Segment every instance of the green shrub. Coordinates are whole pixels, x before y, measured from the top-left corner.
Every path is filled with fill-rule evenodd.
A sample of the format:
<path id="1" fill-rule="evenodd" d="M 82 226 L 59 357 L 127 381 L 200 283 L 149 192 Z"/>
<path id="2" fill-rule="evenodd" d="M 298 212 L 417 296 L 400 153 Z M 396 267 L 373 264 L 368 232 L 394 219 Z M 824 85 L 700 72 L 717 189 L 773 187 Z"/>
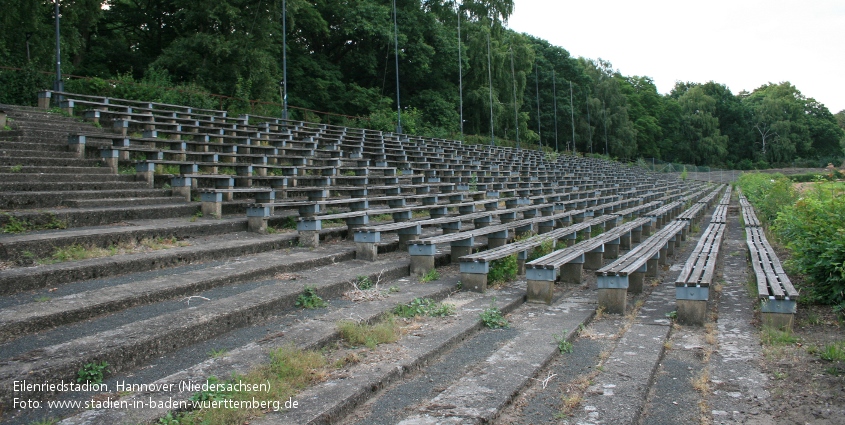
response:
<path id="1" fill-rule="evenodd" d="M 754 206 L 758 216 L 764 223 L 769 223 L 775 220 L 779 211 L 786 206 L 793 204 L 798 198 L 797 193 L 793 187 L 792 181 L 781 174 L 747 173 L 739 177 L 737 184 L 742 190 L 745 195 Z"/>
<path id="2" fill-rule="evenodd" d="M 488 283 L 493 284 L 498 284 L 508 282 L 514 280 L 517 275 L 518 267 L 516 254 L 514 254 L 503 258 L 495 260 L 491 262 L 488 274 Z"/>
<path id="3" fill-rule="evenodd" d="M 785 206 L 775 221 L 773 228 L 778 238 L 785 243 L 791 254 L 791 258 L 785 263 L 789 268 L 808 277 L 799 285 L 805 301 L 829 304 L 845 304 L 845 225 L 845 201 L 842 184 L 826 183 L 808 191 L 793 205 Z"/>
<path id="4" fill-rule="evenodd" d="M 555 243 L 554 239 L 544 239 L 539 246 L 535 247 L 530 253 L 526 262 L 529 262 L 542 257 L 549 254 L 554 251 Z"/>

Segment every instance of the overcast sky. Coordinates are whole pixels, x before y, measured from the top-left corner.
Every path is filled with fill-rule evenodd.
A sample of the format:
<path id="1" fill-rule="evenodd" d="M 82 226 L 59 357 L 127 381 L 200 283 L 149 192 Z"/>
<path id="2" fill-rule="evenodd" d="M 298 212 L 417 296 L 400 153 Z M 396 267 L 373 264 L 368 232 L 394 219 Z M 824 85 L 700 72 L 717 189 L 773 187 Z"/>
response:
<path id="1" fill-rule="evenodd" d="M 812 97 L 824 104 L 834 113 L 845 109 L 845 0 L 716 0 L 702 1 L 638 0 L 569 1 L 555 0 L 515 0 L 515 10 L 509 22 L 511 28 L 546 40 L 569 51 L 573 57 L 600 58 L 610 61 L 623 75 L 643 75 L 652 77 L 660 93 L 668 93 L 677 81 L 706 82 L 711 80 L 728 86 L 735 95 L 743 90 L 751 91 L 768 82 L 790 81 L 807 97 Z"/>

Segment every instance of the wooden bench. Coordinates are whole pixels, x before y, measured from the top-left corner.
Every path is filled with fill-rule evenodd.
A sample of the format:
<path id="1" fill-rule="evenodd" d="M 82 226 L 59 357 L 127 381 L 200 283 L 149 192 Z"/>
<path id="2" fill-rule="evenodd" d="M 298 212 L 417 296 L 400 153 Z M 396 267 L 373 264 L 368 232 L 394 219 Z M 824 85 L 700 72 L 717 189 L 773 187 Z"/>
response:
<path id="1" fill-rule="evenodd" d="M 762 320 L 764 325 L 788 330 L 792 328 L 799 294 L 792 284 L 784 270 L 776 254 L 766 238 L 763 229 L 759 227 L 746 227 L 746 235 L 749 257 L 756 278 L 758 297 L 760 301 Z"/>
<path id="2" fill-rule="evenodd" d="M 743 221 L 745 227 L 763 227 L 757 216 L 752 206 L 749 202 L 745 196 L 740 193 L 739 198 L 740 205 Z"/>
<path id="3" fill-rule="evenodd" d="M 593 270 L 601 268 L 605 258 L 618 258 L 619 247 L 623 238 L 630 238 L 631 232 L 647 224 L 651 225 L 653 219 L 649 217 L 643 217 L 614 227 L 598 235 L 534 260 L 526 264 L 527 294 L 529 302 L 551 303 L 554 289 L 554 282 L 559 281 L 564 283 L 581 284 L 581 272 L 584 268 Z M 604 216 L 592 220 L 601 220 Z"/>
<path id="4" fill-rule="evenodd" d="M 537 224 L 550 222 L 558 224 L 562 227 L 569 224 L 566 219 L 583 212 L 579 210 L 573 210 L 547 216 L 534 217 L 485 227 L 480 229 L 455 233 L 445 234 L 428 238 L 409 241 L 408 247 L 411 258 L 411 273 L 421 275 L 434 268 L 434 258 L 437 244 L 450 243 L 451 249 L 451 257 L 453 262 L 458 262 L 462 256 L 471 254 L 477 236 L 485 236 L 489 239 L 507 240 L 509 236 L 509 231 L 513 230 L 517 237 L 528 234 L 533 233 Z M 550 231 L 555 227 L 545 227 Z M 608 216 L 607 220 L 613 218 Z"/>
<path id="5" fill-rule="evenodd" d="M 599 306 L 604 308 L 608 313 L 619 314 L 625 314 L 627 296 L 627 292 L 638 293 L 642 291 L 644 278 L 646 274 L 650 277 L 657 277 L 659 265 L 665 264 L 666 257 L 674 252 L 675 245 L 680 242 L 680 234 L 689 223 L 682 221 L 672 221 L 618 259 L 596 271 L 599 300 Z"/>
<path id="6" fill-rule="evenodd" d="M 677 321 L 682 324 L 702 326 L 706 322 L 707 304 L 711 295 L 710 291 L 726 226 L 724 223 L 711 223 L 705 230 L 698 243 L 688 258 L 675 283 L 676 289 Z"/>

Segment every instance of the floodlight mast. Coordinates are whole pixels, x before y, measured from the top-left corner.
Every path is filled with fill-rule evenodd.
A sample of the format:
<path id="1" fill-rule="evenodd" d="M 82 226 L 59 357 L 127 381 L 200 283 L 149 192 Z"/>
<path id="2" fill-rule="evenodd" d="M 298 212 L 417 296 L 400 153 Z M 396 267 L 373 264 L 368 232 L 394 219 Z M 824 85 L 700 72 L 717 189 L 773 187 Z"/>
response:
<path id="1" fill-rule="evenodd" d="M 396 84 L 397 113 L 397 125 L 396 130 L 397 134 L 402 134 L 401 112 L 400 95 L 399 81 L 399 77 L 398 44 L 398 32 L 397 15 L 396 2 L 397 1 L 393 0 L 394 35 L 395 49 L 395 62 Z"/>
<path id="2" fill-rule="evenodd" d="M 56 79 L 54 83 L 54 90 L 58 92 L 63 92 L 63 85 L 61 67 L 60 33 L 60 23 L 59 4 L 59 0 L 55 0 L 54 6 L 55 22 L 55 32 L 56 54 Z M 61 94 L 58 94 L 56 98 L 56 102 L 61 102 L 62 98 Z"/>
<path id="3" fill-rule="evenodd" d="M 288 93 L 287 86 L 287 73 L 286 50 L 287 50 L 286 43 L 286 0 L 282 0 L 283 13 L 282 18 L 283 28 L 282 32 L 283 38 L 283 74 L 282 89 L 283 113 L 282 118 L 286 127 L 289 116 L 288 115 L 288 101 L 287 97 Z"/>

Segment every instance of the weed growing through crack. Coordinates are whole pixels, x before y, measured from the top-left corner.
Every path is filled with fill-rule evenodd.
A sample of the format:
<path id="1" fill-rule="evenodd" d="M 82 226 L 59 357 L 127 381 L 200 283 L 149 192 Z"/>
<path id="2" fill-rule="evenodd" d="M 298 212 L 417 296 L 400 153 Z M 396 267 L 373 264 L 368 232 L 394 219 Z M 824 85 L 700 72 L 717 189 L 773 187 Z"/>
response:
<path id="1" fill-rule="evenodd" d="M 495 299 L 491 301 L 491 305 L 480 313 L 480 318 L 483 324 L 489 328 L 494 329 L 503 328 L 507 328 L 509 325 L 508 320 L 504 318 L 502 313 L 500 309 L 494 305 Z"/>
<path id="2" fill-rule="evenodd" d="M 308 286 L 306 285 L 303 290 L 303 291 L 297 298 L 295 304 L 298 307 L 309 309 L 322 308 L 328 305 L 316 292 L 316 288 L 312 286 Z"/>
<path id="3" fill-rule="evenodd" d="M 555 334 L 553 336 L 555 342 L 561 354 L 567 354 L 572 352 L 573 348 L 573 344 L 566 339 L 567 330 L 564 330 L 561 335 Z"/>
<path id="4" fill-rule="evenodd" d="M 107 373 L 109 364 L 104 361 L 102 362 L 94 362 L 85 364 L 77 373 L 77 383 L 87 383 L 98 384 L 102 383 L 105 373 Z"/>
<path id="5" fill-rule="evenodd" d="M 362 346 L 373 349 L 379 344 L 395 342 L 399 339 L 400 333 L 400 327 L 391 315 L 374 324 L 358 323 L 351 320 L 343 320 L 338 323 L 338 330 L 342 339 L 348 344 L 353 347 Z"/>
<path id="6" fill-rule="evenodd" d="M 369 277 L 365 276 L 357 276 L 355 280 L 355 284 L 359 290 L 365 290 L 369 289 L 373 287 L 373 283 L 371 279 Z"/>
<path id="7" fill-rule="evenodd" d="M 420 279 L 420 283 L 425 283 L 433 281 L 440 279 L 440 277 L 439 272 L 435 269 L 431 269 L 423 275 Z"/>
<path id="8" fill-rule="evenodd" d="M 443 317 L 454 314 L 454 305 L 439 303 L 429 298 L 416 298 L 409 303 L 397 305 L 392 312 L 397 316 L 405 318 L 412 318 L 418 316 Z"/>
<path id="9" fill-rule="evenodd" d="M 227 354 L 227 350 L 222 348 L 220 349 L 213 349 L 209 351 L 208 355 L 212 358 L 219 358 L 223 357 Z"/>
<path id="10" fill-rule="evenodd" d="M 13 173 L 18 173 L 22 171 L 22 167 L 24 167 L 20 164 L 9 167 L 11 168 L 10 169 L 10 172 Z"/>

